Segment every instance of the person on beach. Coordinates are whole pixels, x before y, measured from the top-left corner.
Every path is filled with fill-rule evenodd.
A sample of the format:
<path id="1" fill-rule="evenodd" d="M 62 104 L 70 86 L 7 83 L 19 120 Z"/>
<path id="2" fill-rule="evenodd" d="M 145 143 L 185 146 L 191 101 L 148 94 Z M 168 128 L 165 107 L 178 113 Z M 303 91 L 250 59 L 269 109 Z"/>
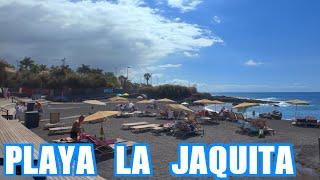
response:
<path id="1" fill-rule="evenodd" d="M 9 100 L 11 96 L 11 92 L 8 90 L 7 92 L 7 96 L 8 100 Z"/>
<path id="2" fill-rule="evenodd" d="M 17 119 L 20 115 L 20 104 L 18 103 L 16 103 L 15 108 L 15 115 L 14 119 Z"/>
<path id="3" fill-rule="evenodd" d="M 39 113 L 42 113 L 43 112 L 42 105 L 39 101 L 36 101 L 36 108 Z"/>
<path id="4" fill-rule="evenodd" d="M 77 140 L 80 138 L 78 138 L 80 134 L 81 130 L 81 124 L 82 124 L 84 120 L 84 117 L 85 116 L 81 115 L 78 120 L 74 121 L 74 123 L 72 125 L 70 136 L 73 140 Z"/>

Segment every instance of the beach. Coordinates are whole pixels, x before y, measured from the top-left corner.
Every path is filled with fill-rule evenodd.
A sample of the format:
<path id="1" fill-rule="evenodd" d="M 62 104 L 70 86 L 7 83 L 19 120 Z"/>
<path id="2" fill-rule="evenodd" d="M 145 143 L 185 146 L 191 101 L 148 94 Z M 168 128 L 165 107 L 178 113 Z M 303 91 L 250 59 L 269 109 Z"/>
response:
<path id="1" fill-rule="evenodd" d="M 256 136 L 250 136 L 237 133 L 238 127 L 236 123 L 221 121 L 219 125 L 203 125 L 205 132 L 203 136 L 198 136 L 185 139 L 178 139 L 172 136 L 162 135 L 157 137 L 150 132 L 135 134 L 130 131 L 121 130 L 122 123 L 144 121 L 161 124 L 168 122 L 167 120 L 159 120 L 155 118 L 129 117 L 131 118 L 108 118 L 104 125 L 105 134 L 107 138 L 120 138 L 141 143 L 148 143 L 151 149 L 153 169 L 154 174 L 152 179 L 180 179 L 175 177 L 170 176 L 168 169 L 168 163 L 177 161 L 177 148 L 179 143 L 203 143 L 207 144 L 222 143 L 292 143 L 294 147 L 295 157 L 297 164 L 297 171 L 298 177 L 293 179 L 318 179 L 320 172 L 320 165 L 318 139 L 320 132 L 320 128 L 307 128 L 295 127 L 290 124 L 290 121 L 270 120 L 267 121 L 268 126 L 277 131 L 274 136 L 269 135 L 264 138 L 259 138 Z M 115 104 L 107 104 L 107 106 L 95 106 L 92 111 L 91 106 L 81 103 L 50 103 L 44 107 L 44 113 L 41 118 L 42 120 L 39 127 L 31 130 L 50 143 L 51 139 L 52 140 L 69 136 L 68 134 L 60 135 L 48 136 L 48 131 L 43 130 L 43 125 L 48 122 L 50 112 L 60 112 L 61 121 L 70 124 L 81 114 L 86 115 L 90 112 L 94 112 L 100 110 L 113 110 Z M 97 161 L 98 171 L 99 175 L 108 179 L 115 179 L 113 168 L 113 157 L 103 161 Z M 95 124 L 87 124 L 83 125 L 84 130 L 90 134 L 99 136 L 100 123 Z M 145 105 L 138 105 L 139 110 L 145 109 Z M 234 178 L 237 179 L 256 179 L 254 178 Z M 273 178 L 264 178 L 268 180 Z"/>

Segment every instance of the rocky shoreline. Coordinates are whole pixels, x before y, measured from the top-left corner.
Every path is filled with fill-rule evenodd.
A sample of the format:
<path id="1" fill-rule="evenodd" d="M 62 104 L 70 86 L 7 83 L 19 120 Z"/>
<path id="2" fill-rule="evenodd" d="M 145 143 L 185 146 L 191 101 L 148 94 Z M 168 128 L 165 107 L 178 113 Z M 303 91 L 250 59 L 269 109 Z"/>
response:
<path id="1" fill-rule="evenodd" d="M 202 99 L 206 99 L 215 100 L 221 101 L 227 103 L 231 103 L 234 105 L 236 105 L 245 102 L 255 103 L 264 104 L 274 104 L 279 102 L 271 101 L 266 101 L 254 99 L 250 99 L 242 98 L 227 96 L 214 96 L 209 93 L 197 93 L 199 94 L 195 94 L 190 97 L 183 100 L 183 101 L 191 103 L 194 101 Z"/>
<path id="2" fill-rule="evenodd" d="M 252 99 L 247 99 L 234 97 L 224 96 L 212 96 L 213 101 L 214 100 L 218 100 L 224 102 L 233 103 L 231 104 L 235 105 L 245 102 L 255 103 L 264 104 L 268 104 L 279 103 L 277 102 L 271 101 L 267 101 Z"/>

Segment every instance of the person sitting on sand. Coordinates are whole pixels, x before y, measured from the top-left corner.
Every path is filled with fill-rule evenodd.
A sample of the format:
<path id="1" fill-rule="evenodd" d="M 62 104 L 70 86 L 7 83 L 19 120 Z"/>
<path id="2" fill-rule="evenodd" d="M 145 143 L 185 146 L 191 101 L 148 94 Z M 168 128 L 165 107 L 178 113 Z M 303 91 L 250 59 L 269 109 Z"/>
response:
<path id="1" fill-rule="evenodd" d="M 226 108 L 224 107 L 223 106 L 219 112 L 219 116 L 224 116 L 224 113 Z"/>
<path id="2" fill-rule="evenodd" d="M 74 121 L 74 123 L 72 125 L 70 136 L 72 139 L 77 140 L 78 140 L 79 134 L 80 136 L 81 128 L 81 124 L 82 124 L 84 120 L 84 117 L 85 116 L 81 115 L 78 120 Z"/>

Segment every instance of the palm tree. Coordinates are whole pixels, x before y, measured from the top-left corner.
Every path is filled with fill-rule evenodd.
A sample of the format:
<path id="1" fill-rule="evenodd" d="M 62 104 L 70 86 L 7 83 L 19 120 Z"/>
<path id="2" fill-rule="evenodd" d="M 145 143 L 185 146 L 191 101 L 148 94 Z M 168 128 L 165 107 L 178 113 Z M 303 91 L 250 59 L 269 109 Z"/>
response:
<path id="1" fill-rule="evenodd" d="M 37 65 L 39 66 L 39 70 L 42 72 L 43 71 L 47 71 L 48 69 L 47 65 L 43 64 L 39 64 L 41 65 Z"/>
<path id="2" fill-rule="evenodd" d="M 24 59 L 20 61 L 20 70 L 30 70 L 35 64 L 34 60 L 33 60 L 29 57 L 25 57 Z"/>
<path id="3" fill-rule="evenodd" d="M 149 85 L 149 81 L 151 77 L 151 74 L 150 73 L 146 73 L 145 72 L 144 77 L 147 82 L 147 85 Z"/>
<path id="4" fill-rule="evenodd" d="M 77 68 L 77 72 L 81 74 L 86 74 L 90 72 L 91 70 L 90 66 L 88 65 L 82 64 L 81 66 Z"/>

